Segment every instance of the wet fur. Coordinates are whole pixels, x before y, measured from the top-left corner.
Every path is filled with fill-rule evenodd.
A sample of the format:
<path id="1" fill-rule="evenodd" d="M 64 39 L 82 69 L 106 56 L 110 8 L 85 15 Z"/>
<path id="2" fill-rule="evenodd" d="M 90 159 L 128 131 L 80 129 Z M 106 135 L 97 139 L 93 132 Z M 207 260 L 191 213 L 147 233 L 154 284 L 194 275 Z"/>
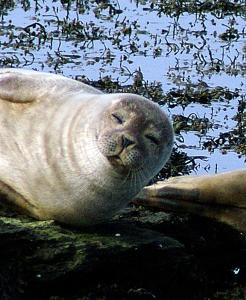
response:
<path id="1" fill-rule="evenodd" d="M 170 155 L 173 139 L 173 131 L 169 120 L 157 105 L 142 97 L 129 94 L 116 94 L 106 95 L 82 83 L 60 76 L 50 74 L 14 69 L 2 69 L 0 73 L 0 168 L 0 190 L 7 195 L 12 202 L 33 217 L 40 219 L 53 219 L 57 221 L 74 225 L 88 225 L 101 222 L 108 219 L 127 204 L 130 199 L 134 197 L 163 166 Z M 120 165 L 111 163 L 105 154 L 98 149 L 98 136 L 107 129 L 109 121 L 106 116 L 110 115 L 111 109 L 117 109 L 121 104 L 125 107 L 131 106 L 132 111 L 137 110 L 136 116 L 147 112 L 146 119 L 151 118 L 152 113 L 156 114 L 155 119 L 160 120 L 162 133 L 162 143 L 157 147 L 160 151 L 155 155 L 145 149 L 144 155 L 149 157 L 139 169 L 127 168 L 122 171 Z M 138 130 L 133 124 L 126 130 L 133 138 L 138 135 Z M 136 146 L 140 152 L 142 147 L 136 138 Z M 130 148 L 121 153 L 131 153 Z"/>

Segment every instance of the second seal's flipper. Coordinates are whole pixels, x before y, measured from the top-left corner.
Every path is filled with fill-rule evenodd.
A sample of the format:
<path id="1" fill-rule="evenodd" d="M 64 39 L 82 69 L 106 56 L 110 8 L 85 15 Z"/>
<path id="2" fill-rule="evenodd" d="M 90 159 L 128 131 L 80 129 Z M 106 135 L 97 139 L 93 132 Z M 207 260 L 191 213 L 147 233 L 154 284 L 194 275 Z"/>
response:
<path id="1" fill-rule="evenodd" d="M 133 201 L 137 205 L 141 205 L 149 207 L 155 207 L 161 210 L 190 213 L 197 215 L 209 217 L 228 224 L 242 231 L 246 232 L 246 169 L 223 173 L 217 175 L 203 176 L 184 176 L 172 178 L 166 181 L 158 182 L 156 184 L 146 187 L 137 195 Z"/>
<path id="2" fill-rule="evenodd" d="M 38 72 L 30 70 L 14 69 L 0 69 L 0 99 L 16 103 L 27 103 L 34 102 L 39 99 L 43 98 L 44 95 L 51 93 L 57 93 L 57 94 L 73 92 L 92 94 L 101 94 L 101 92 L 94 88 L 75 80 L 63 77 L 63 76 L 47 73 Z"/>

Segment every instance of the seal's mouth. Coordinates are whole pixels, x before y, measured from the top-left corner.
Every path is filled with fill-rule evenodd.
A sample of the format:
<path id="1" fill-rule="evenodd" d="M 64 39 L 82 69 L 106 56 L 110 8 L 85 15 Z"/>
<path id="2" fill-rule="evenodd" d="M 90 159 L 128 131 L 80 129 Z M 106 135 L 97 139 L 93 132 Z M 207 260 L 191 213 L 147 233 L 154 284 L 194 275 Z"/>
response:
<path id="1" fill-rule="evenodd" d="M 113 138 L 109 136 L 103 136 L 99 141 L 98 146 L 100 151 L 105 157 L 111 165 L 115 170 L 119 170 L 121 172 L 137 171 L 143 168 L 146 161 L 146 157 L 144 157 L 144 150 L 137 144 L 132 141 L 126 137 L 117 138 Z M 116 136 L 119 137 L 121 136 Z"/>
<path id="2" fill-rule="evenodd" d="M 141 164 L 140 161 L 134 162 L 136 161 L 131 162 L 127 161 L 124 157 L 124 154 L 121 158 L 121 152 L 120 154 L 112 156 L 107 157 L 107 158 L 111 165 L 121 172 L 127 172 L 131 171 L 135 172 L 139 171 L 143 169 L 143 161 Z"/>
<path id="3" fill-rule="evenodd" d="M 119 165 L 123 167 L 124 165 L 124 164 L 121 158 L 120 159 L 120 155 L 115 155 L 113 156 L 108 156 L 107 158 L 112 165 L 117 165 L 117 166 Z"/>

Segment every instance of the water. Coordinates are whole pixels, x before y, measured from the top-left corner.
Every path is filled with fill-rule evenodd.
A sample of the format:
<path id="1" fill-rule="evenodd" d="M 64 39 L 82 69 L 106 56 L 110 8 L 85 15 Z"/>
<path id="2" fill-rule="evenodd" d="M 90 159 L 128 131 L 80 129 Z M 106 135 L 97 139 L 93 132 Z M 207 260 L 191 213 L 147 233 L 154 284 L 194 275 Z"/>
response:
<path id="1" fill-rule="evenodd" d="M 183 107 L 177 106 L 173 108 L 165 106 L 170 116 L 177 114 L 188 116 L 193 112 L 200 118 L 207 117 L 213 126 L 204 133 L 197 131 L 181 131 L 182 141 L 177 141 L 177 146 L 191 156 L 206 156 L 206 160 L 197 160 L 197 168 L 193 171 L 199 174 L 226 171 L 245 167 L 245 155 L 236 153 L 234 149 L 226 149 L 226 155 L 224 149 L 215 149 L 211 152 L 203 148 L 203 143 L 213 138 L 218 138 L 220 134 L 234 130 L 239 124 L 233 119 L 237 112 L 239 100 L 245 101 L 245 48 L 245 12 L 241 11 L 233 14 L 230 10 L 226 13 L 219 9 L 211 11 L 200 12 L 186 11 L 180 14 L 170 9 L 170 13 L 161 13 L 154 1 L 111 1 L 109 5 L 103 2 L 91 1 L 68 1 L 69 5 L 64 2 L 56 1 L 16 1 L 13 7 L 1 10 L 2 18 L 0 25 L 0 65 L 27 68 L 59 73 L 72 77 L 83 75 L 91 80 L 97 80 L 105 76 L 109 76 L 114 80 L 118 80 L 120 84 L 132 84 L 135 72 L 140 69 L 146 82 L 160 82 L 165 93 L 175 89 L 184 88 L 189 84 L 205 83 L 209 88 L 222 87 L 233 91 L 238 90 L 239 97 L 229 100 L 223 99 L 219 101 L 214 99 L 208 104 L 192 103 Z M 30 25 L 37 23 L 35 27 Z"/>

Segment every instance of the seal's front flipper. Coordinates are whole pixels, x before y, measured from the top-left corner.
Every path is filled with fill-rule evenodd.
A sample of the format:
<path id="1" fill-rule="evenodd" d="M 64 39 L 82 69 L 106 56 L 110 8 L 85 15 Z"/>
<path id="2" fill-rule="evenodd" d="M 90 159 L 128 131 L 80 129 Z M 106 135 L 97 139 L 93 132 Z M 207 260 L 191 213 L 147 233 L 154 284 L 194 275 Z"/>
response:
<path id="1" fill-rule="evenodd" d="M 51 94 L 55 95 L 70 93 L 77 93 L 101 94 L 101 92 L 94 88 L 75 80 L 63 77 L 63 76 L 47 73 L 38 72 L 30 70 L 14 69 L 0 69 L 0 100 L 4 100 L 16 103 L 27 103 L 34 102 L 38 100 L 45 99 L 45 96 Z"/>
<path id="2" fill-rule="evenodd" d="M 30 87 L 30 81 L 29 84 L 30 88 L 23 88 L 28 85 L 28 81 L 27 78 L 23 77 L 18 74 L 12 73 L 1 73 L 0 76 L 0 99 L 12 102 L 20 103 L 33 102 L 34 98 L 32 97 L 33 89 L 33 83 Z"/>

